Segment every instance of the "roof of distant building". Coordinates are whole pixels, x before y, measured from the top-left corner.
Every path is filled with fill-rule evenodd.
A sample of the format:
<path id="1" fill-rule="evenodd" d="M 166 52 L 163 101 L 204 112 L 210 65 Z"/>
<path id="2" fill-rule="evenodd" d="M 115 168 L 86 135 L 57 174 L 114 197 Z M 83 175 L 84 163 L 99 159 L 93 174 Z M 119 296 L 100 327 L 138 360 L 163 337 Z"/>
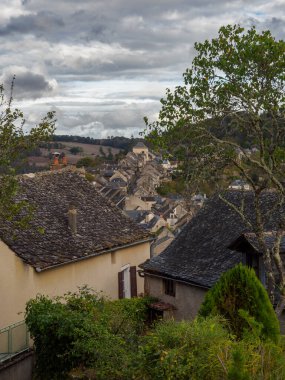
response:
<path id="1" fill-rule="evenodd" d="M 156 202 L 156 198 L 153 196 L 142 196 L 141 199 L 146 202 Z"/>
<path id="2" fill-rule="evenodd" d="M 148 149 L 146 145 L 142 142 L 138 142 L 134 147 L 135 148 L 147 148 Z"/>

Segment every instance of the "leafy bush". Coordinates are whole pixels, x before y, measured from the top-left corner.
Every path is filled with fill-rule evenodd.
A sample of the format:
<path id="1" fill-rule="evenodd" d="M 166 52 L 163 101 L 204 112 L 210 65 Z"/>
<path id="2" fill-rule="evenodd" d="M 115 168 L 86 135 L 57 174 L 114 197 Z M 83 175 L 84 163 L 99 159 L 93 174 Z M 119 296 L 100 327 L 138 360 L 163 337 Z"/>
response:
<path id="1" fill-rule="evenodd" d="M 225 372 L 218 358 L 223 355 L 223 350 L 227 351 L 230 341 L 227 330 L 223 327 L 218 318 L 214 317 L 203 320 L 196 320 L 192 322 L 177 322 L 171 321 L 158 323 L 153 331 L 146 335 L 140 348 L 140 354 L 138 358 L 139 365 L 136 378 L 141 379 L 199 379 L 223 379 Z"/>
<path id="2" fill-rule="evenodd" d="M 279 323 L 268 296 L 266 290 L 256 276 L 254 270 L 240 264 L 232 269 L 224 273 L 214 287 L 209 290 L 200 309 L 199 314 L 204 317 L 211 315 L 222 315 L 229 323 L 229 327 L 239 340 L 241 339 L 246 331 L 253 331 L 259 326 L 261 337 L 265 339 L 269 338 L 274 342 L 278 341 L 280 333 L 279 327 Z"/>
<path id="3" fill-rule="evenodd" d="M 274 343 L 270 341 L 265 342 L 256 336 L 247 336 L 244 340 L 236 341 L 226 327 L 227 322 L 219 317 L 209 317 L 207 318 L 199 318 L 191 322 L 177 322 L 171 321 L 158 323 L 155 328 L 146 335 L 142 340 L 137 359 L 137 365 L 132 378 L 147 380 L 157 379 L 178 380 L 240 380 L 285 379 L 285 349 L 284 345 Z"/>
<path id="4" fill-rule="evenodd" d="M 113 301 L 106 300 L 99 294 L 93 294 L 89 289 L 82 289 L 77 293 L 69 293 L 63 297 L 51 298 L 44 296 L 39 296 L 29 301 L 26 307 L 26 321 L 34 341 L 37 356 L 36 367 L 36 378 L 43 380 L 50 380 L 65 379 L 71 369 L 78 367 L 96 368 L 96 379 L 119 379 L 124 377 L 128 368 L 125 364 L 133 360 L 133 354 L 137 351 L 138 339 L 137 335 L 144 331 L 144 323 L 148 304 L 151 300 L 143 298 Z"/>
<path id="5" fill-rule="evenodd" d="M 228 321 L 218 316 L 200 317 L 190 322 L 160 321 L 150 328 L 145 325 L 148 304 L 153 300 L 147 298 L 127 299 L 112 301 L 104 299 L 101 294 L 94 294 L 88 289 L 82 289 L 77 293 L 70 293 L 62 297 L 52 299 L 41 295 L 28 302 L 26 309 L 26 321 L 34 340 L 37 358 L 36 365 L 36 378 L 43 380 L 66 380 L 71 372 L 75 378 L 119 380 L 133 379 L 142 380 L 182 380 L 186 379 L 197 380 L 238 380 L 285 379 L 285 347 L 282 341 L 276 344 L 271 340 L 261 340 L 260 335 L 264 326 L 255 320 L 247 311 L 241 310 L 240 315 L 250 328 L 241 340 L 236 340 L 234 335 L 228 330 Z"/>

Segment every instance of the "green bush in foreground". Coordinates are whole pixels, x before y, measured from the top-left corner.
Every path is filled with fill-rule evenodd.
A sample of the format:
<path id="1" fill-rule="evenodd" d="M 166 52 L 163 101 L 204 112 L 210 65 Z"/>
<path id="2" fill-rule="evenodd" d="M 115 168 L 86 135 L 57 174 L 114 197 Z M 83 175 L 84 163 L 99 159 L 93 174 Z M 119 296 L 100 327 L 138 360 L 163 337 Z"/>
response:
<path id="1" fill-rule="evenodd" d="M 254 329 L 254 333 L 245 334 L 239 341 L 228 329 L 228 322 L 220 317 L 212 316 L 205 318 L 200 317 L 193 321 L 160 321 L 153 327 L 147 327 L 145 323 L 148 305 L 151 300 L 147 298 L 138 298 L 110 301 L 83 288 L 79 293 L 69 294 L 64 297 L 52 299 L 44 296 L 39 296 L 27 304 L 26 313 L 26 321 L 34 340 L 37 359 L 35 379 L 44 380 L 87 379 L 112 380 L 161 380 L 236 380 L 285 379 L 285 349 L 282 341 L 276 344 L 270 340 L 261 340 L 259 324 L 243 310 L 243 316 Z"/>
<path id="2" fill-rule="evenodd" d="M 179 322 L 171 321 L 158 323 L 155 328 L 142 338 L 142 342 L 137 359 L 137 368 L 133 378 L 148 380 L 154 379 L 181 380 L 248 380 L 271 379 L 280 380 L 285 378 L 285 349 L 284 345 L 274 343 L 270 341 L 265 342 L 256 336 L 247 336 L 244 340 L 236 341 L 226 327 L 226 322 L 218 317 L 209 317 L 207 318 L 199 318 L 191 322 Z"/>
<path id="3" fill-rule="evenodd" d="M 275 343 L 279 340 L 280 332 L 279 323 L 268 296 L 265 289 L 255 274 L 254 270 L 240 264 L 232 269 L 224 273 L 216 284 L 209 290 L 201 307 L 199 313 L 200 316 L 206 317 L 210 315 L 220 315 L 228 321 L 231 330 L 240 340 L 247 331 L 254 333 L 256 330 L 260 329 L 259 335 L 264 339 L 270 339 Z"/>
<path id="4" fill-rule="evenodd" d="M 39 296 L 35 299 L 29 301 L 26 307 L 26 322 L 34 340 L 37 358 L 36 365 L 36 378 L 43 380 L 64 380 L 71 369 L 78 367 L 96 368 L 97 378 L 119 379 L 125 371 L 128 362 L 132 360 L 133 353 L 137 351 L 138 336 L 143 331 L 149 299 L 145 298 L 129 299 L 113 301 L 105 300 L 99 295 L 94 294 L 88 290 L 83 289 L 78 293 L 70 293 L 63 297 L 53 299 L 43 296 Z"/>

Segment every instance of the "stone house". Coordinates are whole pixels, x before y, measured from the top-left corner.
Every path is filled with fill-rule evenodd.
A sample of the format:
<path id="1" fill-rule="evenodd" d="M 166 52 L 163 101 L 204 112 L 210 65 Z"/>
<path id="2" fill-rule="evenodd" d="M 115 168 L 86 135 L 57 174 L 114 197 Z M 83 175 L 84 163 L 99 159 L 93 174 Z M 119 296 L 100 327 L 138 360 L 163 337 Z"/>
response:
<path id="1" fill-rule="evenodd" d="M 0 226 L 0 295 L 1 305 L 0 328 L 23 319 L 23 314 L 26 302 L 40 293 L 51 296 L 60 295 L 86 285 L 112 298 L 135 296 L 143 292 L 143 279 L 137 275 L 137 265 L 150 257 L 150 235 L 99 194 L 92 184 L 76 172 L 68 170 L 35 174 L 31 177 L 25 176 L 19 177 L 19 190 L 16 201 L 27 201 L 33 209 L 32 218 L 28 228 L 20 228 L 14 223 L 2 219 Z M 21 214 L 26 215 L 23 209 Z"/>
<path id="2" fill-rule="evenodd" d="M 125 206 L 125 210 L 137 210 L 135 209 L 142 210 L 151 210 L 151 204 L 148 203 L 143 200 L 143 197 L 139 197 L 135 195 L 128 195 L 126 198 Z"/>
<path id="3" fill-rule="evenodd" d="M 170 314 L 179 320 L 184 319 L 193 319 L 196 315 L 207 291 L 215 284 L 224 272 L 241 262 L 254 268 L 260 280 L 266 285 L 266 276 L 263 259 L 256 237 L 246 226 L 240 216 L 230 207 L 216 195 L 208 200 L 205 204 L 190 221 L 168 247 L 159 255 L 150 259 L 141 265 L 142 270 L 141 274 L 145 280 L 145 292 L 160 299 L 165 306 L 165 313 Z M 226 199 L 238 207 L 243 199 L 245 206 L 245 211 L 249 218 L 253 218 L 254 213 L 253 206 L 253 196 L 251 192 L 232 190 L 225 193 Z M 267 232 L 265 242 L 268 246 L 272 248 L 273 233 L 284 210 L 278 209 L 274 215 L 274 220 L 268 220 L 266 227 Z M 276 198 L 273 192 L 267 192 L 262 195 L 262 214 L 265 215 L 271 208 Z M 285 258 L 285 237 L 280 244 L 281 256 Z M 281 316 L 281 327 L 283 324 L 284 316 Z"/>
<path id="4" fill-rule="evenodd" d="M 141 142 L 139 142 L 133 147 L 132 152 L 137 155 L 144 156 L 144 158 L 145 162 L 149 160 L 149 159 L 148 155 L 149 151 L 148 147 L 143 143 Z"/>
<path id="5" fill-rule="evenodd" d="M 166 227 L 162 227 L 158 235 L 151 245 L 151 257 L 156 256 L 163 252 L 170 244 L 173 241 L 175 237 L 172 231 L 171 231 Z"/>
<path id="6" fill-rule="evenodd" d="M 146 203 L 148 208 L 147 209 L 151 210 L 151 208 L 155 205 L 157 201 L 156 202 L 156 197 L 154 196 L 142 196 L 141 199 L 143 201 Z"/>
<path id="7" fill-rule="evenodd" d="M 126 172 L 122 169 L 118 170 L 115 170 L 113 174 L 110 178 L 109 181 L 115 180 L 116 179 L 120 179 L 124 181 L 126 183 L 128 183 L 130 179 L 130 177 L 127 172 Z"/>
<path id="8" fill-rule="evenodd" d="M 241 179 L 237 179 L 233 181 L 232 182 L 229 186 L 229 189 L 236 190 L 250 190 L 251 188 L 249 184 L 245 181 Z"/>
<path id="9" fill-rule="evenodd" d="M 163 227 L 164 227 L 168 224 L 167 223 L 162 216 L 155 215 L 145 226 L 151 233 L 155 233 Z"/>

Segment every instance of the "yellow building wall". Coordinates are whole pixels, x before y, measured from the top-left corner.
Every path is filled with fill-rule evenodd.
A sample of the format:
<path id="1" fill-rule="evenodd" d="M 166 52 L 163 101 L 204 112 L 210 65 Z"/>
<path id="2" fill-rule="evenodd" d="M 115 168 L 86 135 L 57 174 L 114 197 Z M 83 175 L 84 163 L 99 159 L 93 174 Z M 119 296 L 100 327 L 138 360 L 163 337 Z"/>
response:
<path id="1" fill-rule="evenodd" d="M 10 250 L 10 248 L 0 240 L 0 329 L 24 319 L 25 304 L 29 299 L 33 298 L 38 294 L 42 294 L 51 296 L 62 295 L 69 291 L 73 292 L 78 290 L 78 287 L 87 285 L 97 291 L 103 291 L 103 294 L 114 299 L 118 298 L 118 273 L 124 265 L 137 266 L 150 257 L 150 243 L 148 242 L 125 248 L 106 254 L 61 266 L 38 273 L 30 266 L 26 264 Z M 144 289 L 143 279 L 137 275 L 137 284 L 138 294 L 143 293 Z"/>

